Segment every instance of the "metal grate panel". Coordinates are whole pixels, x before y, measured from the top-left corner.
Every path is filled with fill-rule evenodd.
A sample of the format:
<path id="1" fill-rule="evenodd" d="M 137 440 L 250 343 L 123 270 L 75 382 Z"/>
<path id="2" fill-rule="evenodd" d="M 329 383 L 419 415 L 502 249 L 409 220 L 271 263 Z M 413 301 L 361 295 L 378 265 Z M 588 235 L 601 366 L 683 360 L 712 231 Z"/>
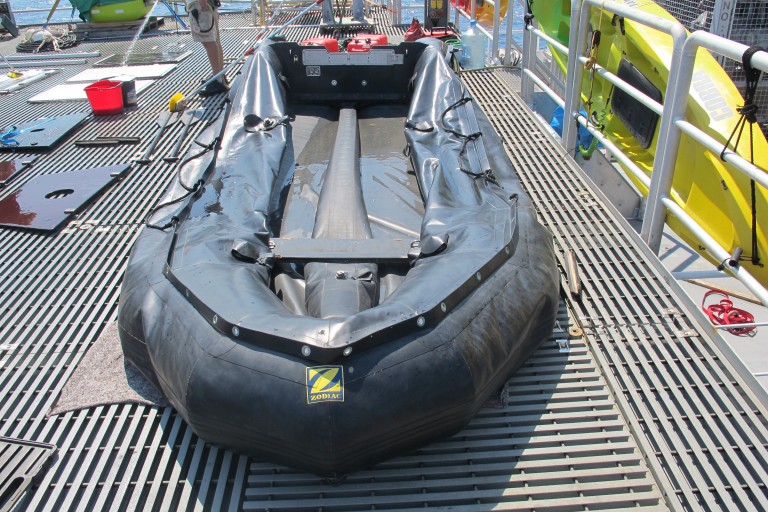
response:
<path id="1" fill-rule="evenodd" d="M 508 77 L 499 79 L 499 73 L 476 73 L 469 75 L 470 88 L 500 132 L 545 223 L 554 232 L 561 265 L 565 265 L 565 254 L 569 249 L 575 252 L 583 286 L 581 301 L 572 304 L 604 374 L 619 397 L 620 405 L 651 461 L 651 465 L 669 497 L 669 504 L 684 509 L 754 510 L 768 508 L 768 456 L 766 444 L 768 436 L 765 408 L 723 359 L 712 341 L 698 331 L 654 266 L 646 260 L 636 241 L 629 236 L 630 229 L 602 205 L 572 161 L 560 146 L 539 143 L 543 135 L 531 139 L 531 133 L 540 131 L 531 112 L 513 92 Z"/>
<path id="2" fill-rule="evenodd" d="M 26 489 L 37 478 L 40 471 L 44 470 L 49 460 L 56 451 L 56 447 L 52 445 L 32 442 L 19 439 L 0 437 L 0 510 L 6 511 L 12 509 Z"/>

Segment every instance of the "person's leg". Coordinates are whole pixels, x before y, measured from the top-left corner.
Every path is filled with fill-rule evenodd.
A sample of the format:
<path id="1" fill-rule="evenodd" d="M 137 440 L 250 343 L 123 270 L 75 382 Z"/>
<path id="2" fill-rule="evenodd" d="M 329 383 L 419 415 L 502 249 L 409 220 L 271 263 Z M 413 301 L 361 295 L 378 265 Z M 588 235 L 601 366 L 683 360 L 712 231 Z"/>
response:
<path id="1" fill-rule="evenodd" d="M 355 21 L 365 21 L 364 15 L 363 0 L 352 0 L 352 19 Z"/>
<path id="2" fill-rule="evenodd" d="M 219 35 L 218 14 L 216 10 L 211 8 L 203 9 L 198 0 L 189 0 L 188 5 L 190 16 L 190 27 L 194 41 L 202 44 L 206 52 L 212 72 L 215 76 L 224 69 L 224 57 Z M 218 79 L 210 83 L 199 93 L 203 96 L 208 96 L 227 91 L 229 87 L 226 77 L 222 74 Z"/>
<path id="3" fill-rule="evenodd" d="M 332 5 L 332 0 L 324 0 L 322 4 L 322 19 L 323 23 L 330 24 L 335 22 L 334 17 Z"/>
<path id="4" fill-rule="evenodd" d="M 218 41 L 206 41 L 202 43 L 207 54 L 213 74 L 219 73 L 223 68 L 224 63 L 222 47 Z"/>
<path id="5" fill-rule="evenodd" d="M 202 43 L 206 52 L 214 75 L 220 72 L 224 69 L 224 62 L 222 46 L 219 41 L 207 41 Z M 217 94 L 225 91 L 229 89 L 229 85 L 225 74 L 221 74 L 218 79 L 208 84 L 204 90 L 199 94 L 206 96 Z"/>

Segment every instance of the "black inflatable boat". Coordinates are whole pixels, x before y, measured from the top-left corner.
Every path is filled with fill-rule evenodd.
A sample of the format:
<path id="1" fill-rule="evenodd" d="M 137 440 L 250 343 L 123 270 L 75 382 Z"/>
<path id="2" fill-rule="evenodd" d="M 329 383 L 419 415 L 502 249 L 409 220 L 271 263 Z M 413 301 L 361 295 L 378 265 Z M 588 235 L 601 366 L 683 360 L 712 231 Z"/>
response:
<path id="1" fill-rule="evenodd" d="M 436 41 L 376 47 L 365 53 L 329 53 L 323 48 L 280 42 L 262 45 L 245 65 L 226 113 L 203 133 L 137 240 L 122 285 L 119 315 L 120 335 L 125 356 L 152 380 L 202 439 L 325 476 L 340 476 L 460 429 L 550 333 L 554 323 L 559 280 L 550 234 L 539 224 L 500 141 L 482 112 L 473 105 Z"/>

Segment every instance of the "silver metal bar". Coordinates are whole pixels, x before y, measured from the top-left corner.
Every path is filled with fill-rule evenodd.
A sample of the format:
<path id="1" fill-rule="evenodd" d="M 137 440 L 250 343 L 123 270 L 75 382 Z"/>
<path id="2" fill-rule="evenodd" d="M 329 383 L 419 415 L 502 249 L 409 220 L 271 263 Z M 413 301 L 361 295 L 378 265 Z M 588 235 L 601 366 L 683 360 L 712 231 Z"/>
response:
<path id="1" fill-rule="evenodd" d="M 204 468 L 204 471 L 200 480 L 200 489 L 197 495 L 194 510 L 203 512 L 210 488 L 214 478 L 214 471 L 220 450 L 215 446 L 211 446 L 208 452 Z M 203 440 L 198 440 L 198 444 L 201 448 L 205 444 Z"/>
<path id="2" fill-rule="evenodd" d="M 562 144 L 569 152 L 575 149 L 578 136 L 578 131 L 576 123 L 572 121 L 574 113 L 579 114 L 581 102 L 581 84 L 583 71 L 576 57 L 585 47 L 588 35 L 589 13 L 589 5 L 579 0 L 571 2 L 571 22 L 569 28 L 569 34 L 568 61 L 567 65 L 562 138 Z"/>
<path id="3" fill-rule="evenodd" d="M 243 488 L 246 481 L 245 475 L 248 459 L 245 455 L 240 455 L 237 459 L 237 467 L 232 491 L 230 495 L 230 504 L 229 508 L 230 512 L 236 512 L 242 508 L 240 499 L 243 494 Z"/>
<path id="4" fill-rule="evenodd" d="M 194 449 L 189 467 L 186 472 L 187 476 L 183 480 L 183 485 L 181 495 L 178 501 L 177 508 L 188 510 L 194 508 L 203 510 L 200 502 L 201 494 L 193 489 L 193 486 L 198 479 L 197 475 L 200 469 L 200 464 L 206 445 L 205 441 L 195 436 L 194 445 Z M 190 429 L 189 434 L 191 440 L 192 434 Z"/>
<path id="5" fill-rule="evenodd" d="M 14 62 L 14 68 L 39 67 L 54 67 L 68 65 L 77 65 L 86 64 L 88 60 L 82 59 L 61 59 L 59 60 L 19 60 Z M 8 69 L 13 67 L 4 63 L 0 63 L 0 69 Z"/>
<path id="6" fill-rule="evenodd" d="M 653 100 L 649 97 L 600 65 L 595 62 L 593 71 L 612 84 L 621 89 L 642 104 L 658 115 L 662 115 L 663 105 Z M 578 56 L 579 62 L 586 65 L 588 59 L 583 56 Z"/>
<path id="7" fill-rule="evenodd" d="M 139 499 L 149 486 L 151 491 L 155 485 L 160 485 L 156 474 L 150 473 L 152 466 L 163 447 L 161 441 L 174 413 L 171 408 L 165 408 L 162 415 L 157 423 L 151 422 L 146 423 L 139 439 L 151 441 L 145 445 L 136 445 L 140 448 L 134 451 L 134 455 L 129 465 L 134 471 L 128 472 L 118 491 L 117 497 L 123 491 L 128 498 L 126 502 L 137 503 L 138 508 Z M 133 474 L 136 469 L 140 471 L 134 481 Z M 127 492 L 129 485 L 135 485 L 130 493 Z M 172 442 L 173 437 L 169 437 L 167 442 Z"/>
<path id="8" fill-rule="evenodd" d="M 98 450 L 91 451 L 93 459 L 89 467 L 94 468 L 93 475 L 87 485 L 80 499 L 85 503 L 89 503 L 94 495 L 97 491 L 99 482 L 108 479 L 102 476 L 104 471 L 108 470 L 113 478 L 118 459 L 112 456 L 105 456 L 111 451 L 107 449 L 105 452 L 100 453 L 97 460 L 95 456 Z M 130 408 L 122 405 L 114 404 L 108 412 L 111 421 L 105 421 L 102 427 L 108 426 L 111 432 L 107 440 L 105 431 L 105 440 L 101 445 L 110 447 L 115 446 L 120 435 L 120 430 L 113 427 L 115 423 L 124 424 L 127 422 L 130 412 Z"/>
<path id="9" fill-rule="evenodd" d="M 183 421 L 179 415 L 179 424 L 184 424 L 183 435 L 172 471 L 168 481 L 168 485 L 165 490 L 160 510 L 171 510 L 173 503 L 177 502 L 184 493 L 185 488 L 189 485 L 187 480 L 180 478 L 182 467 L 182 462 L 188 458 L 193 432 Z M 171 442 L 166 454 L 170 455 L 171 451 L 175 448 L 175 443 Z M 182 502 L 180 509 L 186 509 L 186 503 Z"/>
<path id="10" fill-rule="evenodd" d="M 493 0 L 485 0 L 492 4 L 494 8 L 492 32 L 491 37 L 491 63 L 494 63 L 499 54 L 499 41 L 501 17 L 501 2 L 493 2 Z M 514 0 L 510 4 L 514 5 Z"/>
<path id="11" fill-rule="evenodd" d="M 722 330 L 737 329 L 755 327 L 768 326 L 768 322 L 753 322 L 749 323 L 727 324 L 719 325 L 721 324 L 712 324 L 712 328 Z"/>
<path id="12" fill-rule="evenodd" d="M 517 3 L 516 0 L 508 3 L 508 11 L 506 16 L 505 45 L 505 58 L 503 62 L 506 65 L 511 65 L 512 62 L 511 57 L 511 52 L 513 44 L 514 43 L 516 47 L 518 46 L 513 37 L 513 21 L 515 18 L 515 7 Z"/>
<path id="13" fill-rule="evenodd" d="M 673 277 L 678 280 L 697 279 L 719 278 L 728 277 L 728 275 L 722 272 L 715 270 L 705 270 L 703 271 L 688 271 L 672 272 Z"/>
<path id="14" fill-rule="evenodd" d="M 175 471 L 180 463 L 179 457 L 174 457 L 175 445 L 179 442 L 178 437 L 183 437 L 188 429 L 180 415 L 176 414 L 171 428 L 167 443 L 163 447 L 157 467 L 170 468 Z M 174 487 L 177 483 L 171 479 L 167 485 L 160 479 L 155 477 L 151 483 L 150 489 L 146 499 L 147 503 L 152 504 L 165 500 L 167 495 L 172 495 L 175 491 Z M 168 510 L 166 507 L 161 510 Z"/>
<path id="15" fill-rule="evenodd" d="M 522 76 L 520 91 L 520 95 L 528 104 L 532 104 L 534 90 L 531 78 L 532 74 L 535 75 L 535 70 L 537 59 L 536 53 L 537 41 L 529 28 L 524 31 L 523 38 L 523 47 L 522 68 L 524 72 Z"/>
<path id="16" fill-rule="evenodd" d="M 122 423 L 128 426 L 126 438 L 119 447 L 115 459 L 122 463 L 112 465 L 112 473 L 105 480 L 118 488 L 114 497 L 114 503 L 129 502 L 124 500 L 129 484 L 134 480 L 133 473 L 139 464 L 139 460 L 143 450 L 146 445 L 150 430 L 157 415 L 158 408 L 148 407 L 141 405 L 125 406 L 125 410 L 131 412 L 133 417 L 130 422 Z M 100 492 L 93 510 L 102 510 L 107 509 L 110 493 Z M 147 415 L 144 419 L 145 408 Z"/>
<path id="17" fill-rule="evenodd" d="M 101 56 L 101 52 L 97 51 L 95 52 L 60 53 L 33 54 L 17 55 L 10 55 L 6 56 L 7 60 L 12 62 L 19 61 L 27 61 L 31 62 L 38 61 L 51 61 L 73 59 L 81 59 Z"/>
<path id="18" fill-rule="evenodd" d="M 532 33 L 537 36 L 537 37 L 546 41 L 549 45 L 560 53 L 567 57 L 569 54 L 569 49 L 564 45 L 557 40 L 543 32 L 539 29 L 530 27 L 526 30 Z M 535 50 L 535 44 L 534 47 Z"/>
<path id="19" fill-rule="evenodd" d="M 233 455 L 231 451 L 226 451 L 223 455 L 222 463 L 215 492 L 213 498 L 211 510 L 224 510 L 223 501 L 225 497 L 226 483 L 228 471 L 232 464 Z M 236 483 L 240 480 L 236 478 Z"/>

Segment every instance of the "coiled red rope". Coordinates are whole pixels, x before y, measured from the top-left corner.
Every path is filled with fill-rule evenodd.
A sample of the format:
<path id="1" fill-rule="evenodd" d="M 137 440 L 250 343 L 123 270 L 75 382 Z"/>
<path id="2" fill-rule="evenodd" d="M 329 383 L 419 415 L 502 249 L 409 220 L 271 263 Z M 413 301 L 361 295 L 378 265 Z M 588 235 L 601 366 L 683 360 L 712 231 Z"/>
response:
<path id="1" fill-rule="evenodd" d="M 712 323 L 716 325 L 746 324 L 754 322 L 754 316 L 747 311 L 733 306 L 733 303 L 728 294 L 717 289 L 706 292 L 702 301 L 702 309 L 707 315 Z M 757 327 L 752 326 L 748 327 L 736 327 L 724 329 L 735 335 L 746 335 L 755 330 Z M 707 298 L 711 295 L 720 295 L 724 297 L 717 303 L 705 305 Z"/>

